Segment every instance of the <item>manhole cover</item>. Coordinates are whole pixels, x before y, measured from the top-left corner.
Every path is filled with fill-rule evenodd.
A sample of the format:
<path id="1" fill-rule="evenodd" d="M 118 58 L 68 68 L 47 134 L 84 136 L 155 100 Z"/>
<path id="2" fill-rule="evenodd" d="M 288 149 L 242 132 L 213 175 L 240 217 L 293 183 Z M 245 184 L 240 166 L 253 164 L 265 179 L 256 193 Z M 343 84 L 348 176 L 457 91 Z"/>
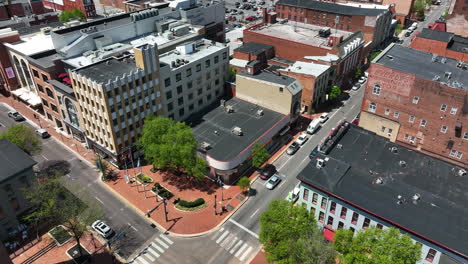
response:
<path id="1" fill-rule="evenodd" d="M 243 196 L 239 195 L 237 195 L 236 198 L 242 201 L 245 199 Z"/>

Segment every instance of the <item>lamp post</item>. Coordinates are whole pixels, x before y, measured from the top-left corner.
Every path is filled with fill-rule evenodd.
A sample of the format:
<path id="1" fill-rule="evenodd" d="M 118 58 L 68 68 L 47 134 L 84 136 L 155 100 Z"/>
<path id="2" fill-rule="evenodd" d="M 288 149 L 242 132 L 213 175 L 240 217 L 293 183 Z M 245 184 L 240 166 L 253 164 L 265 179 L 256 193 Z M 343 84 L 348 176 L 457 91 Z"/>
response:
<path id="1" fill-rule="evenodd" d="M 164 207 L 164 211 L 165 217 L 166 222 L 168 222 L 168 216 L 167 218 L 168 213 L 167 212 L 166 203 L 167 199 L 165 197 L 163 200 Z"/>
<path id="2" fill-rule="evenodd" d="M 214 198 L 214 212 L 216 216 L 217 214 L 217 209 L 216 211 L 217 204 L 217 200 L 216 202 L 217 198 L 217 196 L 215 193 Z"/>

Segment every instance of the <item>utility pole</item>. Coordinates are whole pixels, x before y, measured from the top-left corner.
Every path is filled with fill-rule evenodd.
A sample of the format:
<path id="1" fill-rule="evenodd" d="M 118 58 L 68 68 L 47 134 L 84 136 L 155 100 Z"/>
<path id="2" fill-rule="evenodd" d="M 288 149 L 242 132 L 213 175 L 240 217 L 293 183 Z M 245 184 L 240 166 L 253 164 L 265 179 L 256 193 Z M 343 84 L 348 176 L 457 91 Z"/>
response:
<path id="1" fill-rule="evenodd" d="M 214 209 L 215 213 L 214 211 L 215 215 L 217 215 L 217 210 L 216 209 L 217 205 L 217 201 L 216 200 L 217 196 L 215 193 L 214 198 Z"/>

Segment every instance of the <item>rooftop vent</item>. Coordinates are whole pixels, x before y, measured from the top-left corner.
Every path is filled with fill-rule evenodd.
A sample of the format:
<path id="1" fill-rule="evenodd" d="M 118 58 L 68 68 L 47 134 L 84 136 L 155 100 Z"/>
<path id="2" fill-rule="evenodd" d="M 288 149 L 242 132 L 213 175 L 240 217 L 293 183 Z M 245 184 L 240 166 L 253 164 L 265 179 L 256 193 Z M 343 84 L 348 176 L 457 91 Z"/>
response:
<path id="1" fill-rule="evenodd" d="M 450 79 L 452 74 L 452 72 L 445 72 L 445 77 L 448 79 Z"/>
<path id="2" fill-rule="evenodd" d="M 242 129 L 241 128 L 236 126 L 237 127 L 233 127 L 231 131 L 234 135 L 241 136 L 243 135 Z"/>
<path id="3" fill-rule="evenodd" d="M 440 76 L 439 75 L 435 75 L 433 78 L 433 81 L 439 81 L 440 80 Z"/>
<path id="4" fill-rule="evenodd" d="M 390 150 L 392 153 L 397 154 L 398 152 L 398 148 L 396 147 L 391 147 Z"/>
<path id="5" fill-rule="evenodd" d="M 400 205 L 404 203 L 404 199 L 402 195 L 398 195 L 397 198 L 397 204 Z"/>
<path id="6" fill-rule="evenodd" d="M 445 64 L 447 60 L 448 59 L 444 57 L 441 59 L 441 63 Z"/>
<path id="7" fill-rule="evenodd" d="M 259 109 L 258 111 L 257 109 L 256 115 L 260 117 L 264 115 L 264 113 L 263 109 Z"/>
<path id="8" fill-rule="evenodd" d="M 467 175 L 467 171 L 464 169 L 459 169 L 457 170 L 455 175 L 459 177 L 462 177 Z M 456 170 L 455 167 L 454 170 Z"/>
<path id="9" fill-rule="evenodd" d="M 375 181 L 375 183 L 380 185 L 383 184 L 383 179 L 380 177 L 378 177 Z"/>
<path id="10" fill-rule="evenodd" d="M 228 113 L 233 113 L 234 111 L 234 107 L 231 105 L 226 105 L 225 107 L 225 111 Z"/>
<path id="11" fill-rule="evenodd" d="M 433 62 L 437 62 L 438 55 L 437 54 L 433 54 L 431 60 Z"/>
<path id="12" fill-rule="evenodd" d="M 337 148 L 339 149 L 343 149 L 343 145 L 341 144 L 337 144 Z"/>
<path id="13" fill-rule="evenodd" d="M 417 193 L 412 196 L 412 200 L 415 202 L 420 200 L 421 196 L 419 193 Z"/>
<path id="14" fill-rule="evenodd" d="M 399 162 L 399 166 L 402 167 L 406 167 L 406 161 L 400 160 Z"/>
<path id="15" fill-rule="evenodd" d="M 316 166 L 318 169 L 322 169 L 320 168 L 324 167 L 325 163 L 325 160 L 319 158 L 320 159 L 317 159 Z"/>
<path id="16" fill-rule="evenodd" d="M 207 142 L 202 142 L 201 147 L 202 149 L 206 151 L 210 149 L 211 147 L 211 145 Z"/>

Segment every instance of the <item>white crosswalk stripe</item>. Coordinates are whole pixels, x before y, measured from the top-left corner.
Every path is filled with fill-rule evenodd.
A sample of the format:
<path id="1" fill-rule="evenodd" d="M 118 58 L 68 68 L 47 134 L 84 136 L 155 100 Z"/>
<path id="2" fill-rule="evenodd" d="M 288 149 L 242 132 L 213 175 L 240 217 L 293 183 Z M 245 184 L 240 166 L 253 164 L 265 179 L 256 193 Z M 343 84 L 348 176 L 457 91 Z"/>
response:
<path id="1" fill-rule="evenodd" d="M 136 260 L 141 263 L 144 264 L 150 264 L 150 263 L 146 261 L 143 257 L 144 256 L 141 256 L 136 259 Z"/>
<path id="2" fill-rule="evenodd" d="M 141 264 L 147 264 L 154 263 L 156 260 L 158 258 L 168 249 L 170 245 L 174 244 L 174 242 L 166 236 L 160 233 L 159 237 L 157 237 L 147 246 L 146 251 L 144 251 L 140 253 L 141 255 L 135 259 L 134 263 Z"/>
<path id="3" fill-rule="evenodd" d="M 229 233 L 229 231 L 225 231 L 216 241 L 217 244 L 221 243 L 219 242 L 221 241 L 225 238 L 224 237 L 228 235 Z"/>
<path id="4" fill-rule="evenodd" d="M 168 245 L 163 242 L 163 241 L 158 238 L 156 238 L 155 241 L 156 241 L 165 248 L 167 249 L 170 247 Z"/>
<path id="5" fill-rule="evenodd" d="M 156 244 L 151 243 L 151 247 L 152 246 L 158 250 L 159 252 L 164 253 L 164 250 Z"/>
<path id="6" fill-rule="evenodd" d="M 235 246 L 231 249 L 230 254 L 232 254 L 236 251 L 234 250 L 237 250 L 243 242 L 242 240 L 239 240 Z"/>
<path id="7" fill-rule="evenodd" d="M 214 240 L 221 247 L 227 251 L 232 254 L 241 261 L 245 261 L 249 254 L 251 254 L 253 250 L 252 246 L 237 237 L 235 233 L 229 233 L 231 232 L 222 228 L 210 239 Z"/>
<path id="8" fill-rule="evenodd" d="M 222 247 L 228 251 L 229 251 L 230 248 L 236 243 L 238 239 L 234 234 L 230 234 L 220 245 Z"/>
<path id="9" fill-rule="evenodd" d="M 152 262 L 154 262 L 156 260 L 152 255 L 147 252 L 148 253 L 143 254 L 143 256 L 150 260 Z"/>
<path id="10" fill-rule="evenodd" d="M 239 259 L 242 261 L 244 261 L 247 256 L 252 250 L 253 248 L 250 246 L 243 254 Z"/>
<path id="11" fill-rule="evenodd" d="M 168 237 L 163 234 L 161 234 L 160 237 L 165 240 L 165 241 L 171 245 L 174 243 L 174 242 L 169 239 Z"/>
<path id="12" fill-rule="evenodd" d="M 160 256 L 151 246 L 147 248 L 149 249 L 148 250 L 151 254 L 157 258 Z"/>
<path id="13" fill-rule="evenodd" d="M 235 257 L 239 257 L 239 256 L 244 250 L 247 246 L 247 244 L 243 244 L 241 248 L 235 253 Z"/>
<path id="14" fill-rule="evenodd" d="M 222 228 L 217 232 L 216 233 L 216 234 L 210 239 L 215 240 L 218 235 L 221 234 L 222 234 L 222 232 L 224 229 L 224 227 Z"/>

